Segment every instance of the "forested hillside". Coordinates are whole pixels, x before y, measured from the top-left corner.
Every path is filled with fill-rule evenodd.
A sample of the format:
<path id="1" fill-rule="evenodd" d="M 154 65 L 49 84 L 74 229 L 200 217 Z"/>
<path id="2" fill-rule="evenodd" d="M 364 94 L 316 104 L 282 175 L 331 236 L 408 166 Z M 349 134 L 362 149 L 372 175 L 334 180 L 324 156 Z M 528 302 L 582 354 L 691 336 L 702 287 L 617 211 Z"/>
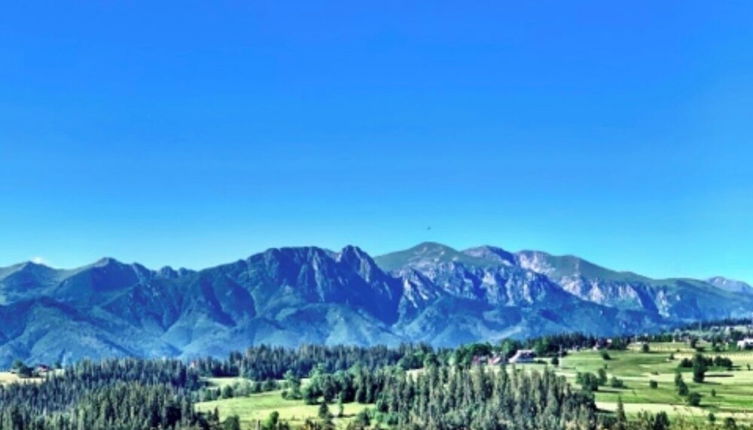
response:
<path id="1" fill-rule="evenodd" d="M 736 342 L 752 331 L 751 321 L 727 321 L 718 324 L 694 325 L 663 334 L 604 338 L 578 334 L 558 335 L 520 341 L 510 339 L 495 344 L 479 343 L 451 349 L 437 349 L 427 345 L 404 345 L 399 347 L 305 346 L 294 349 L 267 346 L 253 347 L 221 359 L 208 357 L 187 362 L 172 360 L 111 359 L 98 362 L 84 361 L 58 369 L 36 369 L 15 363 L 16 381 L 0 386 L 0 428 L 7 430 L 202 429 L 206 430 L 285 429 L 390 429 L 481 430 L 510 429 L 533 430 L 597 429 L 636 430 L 748 428 L 748 407 L 740 393 L 749 377 L 753 356 Z M 531 360 L 515 362 L 521 351 L 535 357 Z"/>

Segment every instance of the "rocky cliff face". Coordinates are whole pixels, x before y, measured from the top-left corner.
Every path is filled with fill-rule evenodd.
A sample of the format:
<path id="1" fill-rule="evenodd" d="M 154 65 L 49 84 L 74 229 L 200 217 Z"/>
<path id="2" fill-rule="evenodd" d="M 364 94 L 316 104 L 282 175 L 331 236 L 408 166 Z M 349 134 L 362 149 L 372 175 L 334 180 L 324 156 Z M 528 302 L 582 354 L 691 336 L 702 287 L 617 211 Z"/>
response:
<path id="1" fill-rule="evenodd" d="M 313 247 L 271 249 L 243 260 L 199 271 L 165 267 L 156 271 L 108 258 L 74 270 L 59 270 L 29 262 L 0 269 L 0 366 L 18 358 L 40 363 L 112 356 L 172 356 L 221 355 L 259 343 L 293 346 L 303 343 L 392 344 L 421 341 L 444 346 L 511 336 L 522 337 L 577 330 L 601 335 L 657 329 L 679 321 L 747 315 L 753 307 L 753 296 L 743 287 L 719 280 L 707 281 L 681 279 L 655 280 L 628 273 L 610 271 L 575 257 L 558 257 L 540 252 L 509 252 L 492 246 L 459 251 L 439 244 L 425 243 L 407 250 L 374 258 L 353 245 L 336 252 Z"/>

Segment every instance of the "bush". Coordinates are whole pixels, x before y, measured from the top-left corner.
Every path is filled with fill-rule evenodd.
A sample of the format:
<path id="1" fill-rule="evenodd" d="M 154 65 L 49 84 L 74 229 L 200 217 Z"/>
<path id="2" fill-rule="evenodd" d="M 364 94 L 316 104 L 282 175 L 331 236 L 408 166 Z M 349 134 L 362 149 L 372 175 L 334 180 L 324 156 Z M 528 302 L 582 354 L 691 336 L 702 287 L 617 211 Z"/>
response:
<path id="1" fill-rule="evenodd" d="M 659 388 L 658 387 L 658 382 L 655 380 L 650 380 L 649 383 L 650 388 L 655 389 Z"/>
<path id="2" fill-rule="evenodd" d="M 613 388 L 625 388 L 624 381 L 614 376 L 613 375 L 610 381 L 610 386 Z"/>
<path id="3" fill-rule="evenodd" d="M 677 373 L 675 377 L 675 387 L 676 385 L 678 395 L 683 396 L 684 396 L 688 395 L 689 391 L 688 387 L 684 381 L 681 374 Z"/>
<path id="4" fill-rule="evenodd" d="M 685 396 L 689 394 L 689 390 L 687 385 L 683 382 L 681 382 L 679 386 L 678 384 L 677 391 L 678 395 L 683 396 Z"/>
<path id="5" fill-rule="evenodd" d="M 701 354 L 695 354 L 693 361 L 693 381 L 697 383 L 702 383 L 705 378 L 705 373 L 707 369 L 706 361 Z"/>
<path id="6" fill-rule="evenodd" d="M 33 369 L 20 360 L 16 360 L 13 364 L 11 368 L 18 376 L 22 378 L 31 377 Z"/>
<path id="7" fill-rule="evenodd" d="M 602 359 L 605 360 L 611 360 L 611 357 L 607 351 L 602 351 L 601 354 Z"/>
<path id="8" fill-rule="evenodd" d="M 733 363 L 732 360 L 726 357 L 718 356 L 716 356 L 713 361 L 713 366 L 718 367 L 723 367 L 729 370 L 733 367 Z"/>
<path id="9" fill-rule="evenodd" d="M 648 343 L 643 343 L 641 346 L 641 350 L 643 353 L 647 353 L 650 352 L 650 348 Z"/>
<path id="10" fill-rule="evenodd" d="M 359 411 L 354 420 L 355 425 L 365 427 L 370 425 L 370 417 L 368 411 L 365 409 L 361 409 L 363 410 Z"/>
<path id="11" fill-rule="evenodd" d="M 727 417 L 726 419 L 725 417 L 723 428 L 726 430 L 733 430 L 737 429 L 736 421 L 731 417 Z"/>
<path id="12" fill-rule="evenodd" d="M 595 374 L 588 372 L 582 373 L 578 372 L 576 376 L 576 382 L 581 386 L 583 390 L 587 392 L 591 392 L 598 391 L 599 383 L 599 379 Z"/>
<path id="13" fill-rule="evenodd" d="M 692 393 L 689 393 L 686 400 L 687 400 L 688 405 L 693 406 L 699 406 L 701 401 L 701 396 L 700 394 L 695 392 L 690 392 Z"/>
<path id="14" fill-rule="evenodd" d="M 236 415 L 232 415 L 225 419 L 225 420 L 222 425 L 222 429 L 225 430 L 239 430 L 241 429 L 239 417 Z"/>
<path id="15" fill-rule="evenodd" d="M 276 380 L 272 379 L 268 379 L 263 382 L 262 386 L 262 390 L 265 392 L 276 390 L 279 386 Z"/>
<path id="16" fill-rule="evenodd" d="M 604 385 L 606 384 L 608 379 L 607 374 L 605 369 L 601 368 L 599 369 L 598 370 L 598 384 L 600 385 Z"/>
<path id="17" fill-rule="evenodd" d="M 267 417 L 262 424 L 262 429 L 267 430 L 272 430 L 276 428 L 279 421 L 279 412 L 275 411 L 272 411 Z"/>
<path id="18" fill-rule="evenodd" d="M 234 392 L 233 388 L 229 385 L 227 385 L 222 388 L 221 395 L 222 398 L 225 399 L 233 398 L 234 396 Z"/>

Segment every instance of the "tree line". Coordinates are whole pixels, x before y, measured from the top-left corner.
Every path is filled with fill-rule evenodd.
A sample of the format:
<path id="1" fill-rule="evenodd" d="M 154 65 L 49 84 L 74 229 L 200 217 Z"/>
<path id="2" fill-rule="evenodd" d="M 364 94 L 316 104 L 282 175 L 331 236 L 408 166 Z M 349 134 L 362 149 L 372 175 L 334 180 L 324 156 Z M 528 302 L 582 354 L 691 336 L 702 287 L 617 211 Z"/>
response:
<path id="1" fill-rule="evenodd" d="M 84 361 L 65 368 L 58 373 L 47 376 L 42 383 L 16 383 L 0 387 L 0 427 L 4 430 L 100 430 L 111 429 L 134 430 L 158 428 L 165 429 L 211 429 L 213 417 L 205 417 L 194 410 L 192 393 L 202 385 L 199 374 L 178 360 L 151 360 L 121 359 L 98 362 Z"/>

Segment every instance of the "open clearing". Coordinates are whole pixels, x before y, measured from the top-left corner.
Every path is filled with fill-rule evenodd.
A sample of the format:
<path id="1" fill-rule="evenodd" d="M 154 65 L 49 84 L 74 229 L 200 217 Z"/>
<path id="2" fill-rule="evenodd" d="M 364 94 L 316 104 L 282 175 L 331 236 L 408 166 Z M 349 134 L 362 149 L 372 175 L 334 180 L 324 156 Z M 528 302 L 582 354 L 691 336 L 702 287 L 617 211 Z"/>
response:
<path id="1" fill-rule="evenodd" d="M 45 379 L 39 377 L 21 378 L 17 375 L 13 373 L 9 372 L 0 372 L 0 385 L 11 384 L 16 382 L 21 383 L 37 383 L 42 381 Z"/>
<path id="2" fill-rule="evenodd" d="M 286 400 L 281 397 L 282 390 L 276 390 L 267 392 L 250 395 L 246 397 L 240 397 L 197 403 L 197 410 L 207 412 L 217 408 L 222 419 L 232 415 L 238 415 L 244 425 L 252 425 L 267 418 L 271 412 L 276 411 L 280 414 L 280 420 L 288 421 L 293 426 L 301 425 L 306 418 L 317 418 L 319 405 L 307 405 L 301 400 Z M 344 428 L 348 421 L 359 412 L 365 408 L 372 406 L 356 403 L 344 404 L 344 417 L 332 419 L 338 428 Z M 221 386 L 234 383 L 242 380 L 242 378 L 212 378 L 208 381 L 214 385 Z M 338 404 L 329 404 L 330 413 L 336 415 L 338 411 Z"/>

